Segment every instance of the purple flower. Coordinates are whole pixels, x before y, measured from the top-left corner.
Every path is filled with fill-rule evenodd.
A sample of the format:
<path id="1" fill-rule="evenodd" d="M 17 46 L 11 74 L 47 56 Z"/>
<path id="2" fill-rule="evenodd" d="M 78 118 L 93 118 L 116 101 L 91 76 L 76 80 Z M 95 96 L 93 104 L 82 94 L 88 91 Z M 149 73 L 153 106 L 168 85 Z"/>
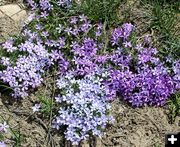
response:
<path id="1" fill-rule="evenodd" d="M 34 0 L 27 0 L 28 7 L 29 5 L 33 11 L 34 10 L 36 9 L 38 5 L 37 4 Z"/>
<path id="2" fill-rule="evenodd" d="M 76 25 L 75 27 L 71 32 L 72 34 L 76 36 L 79 35 L 80 30 Z"/>
<path id="3" fill-rule="evenodd" d="M 127 48 L 131 48 L 132 46 L 131 42 L 126 42 L 128 41 L 124 42 L 124 46 Z"/>
<path id="4" fill-rule="evenodd" d="M 6 41 L 6 42 L 2 44 L 3 50 L 4 48 L 7 52 L 11 52 L 11 53 L 17 50 L 17 47 L 14 47 L 13 44 L 14 43 L 13 40 L 10 40 Z"/>
<path id="5" fill-rule="evenodd" d="M 49 0 L 40 0 L 39 2 L 40 6 L 40 10 L 41 9 L 45 11 L 46 10 L 50 10 L 54 7 L 50 4 Z"/>
<path id="6" fill-rule="evenodd" d="M 75 16 L 74 16 L 70 18 L 70 23 L 73 24 L 77 24 L 78 20 L 79 19 Z"/>
<path id="7" fill-rule="evenodd" d="M 126 23 L 122 25 L 123 26 L 119 28 L 115 28 L 112 34 L 112 40 L 111 38 L 112 45 L 117 45 L 119 43 L 120 39 L 127 40 L 128 40 L 128 38 L 131 34 L 134 29 L 134 26 L 130 23 Z"/>
<path id="8" fill-rule="evenodd" d="M 50 15 L 46 12 L 48 11 L 45 11 L 41 12 L 41 13 L 40 17 L 45 18 L 47 18 L 48 15 Z"/>
<path id="9" fill-rule="evenodd" d="M 102 134 L 101 130 L 104 129 L 107 123 L 113 121 L 113 119 L 110 115 L 109 117 L 106 112 L 111 108 L 109 104 L 107 103 L 106 102 L 105 88 L 101 83 L 102 79 L 96 77 L 95 75 L 96 73 L 86 76 L 82 79 L 76 80 L 74 76 L 73 77 L 71 73 L 59 78 L 57 86 L 61 90 L 62 88 L 65 89 L 65 94 L 61 96 L 59 94 L 56 98 L 56 101 L 59 103 L 63 102 L 65 107 L 61 107 L 59 111 L 59 115 L 53 120 L 53 128 L 59 129 L 61 125 L 62 126 L 67 126 L 67 128 L 64 134 L 65 134 L 66 139 L 71 141 L 74 144 L 79 144 L 80 141 L 87 138 L 88 137 L 90 132 L 100 137 Z M 78 88 L 78 92 L 72 85 L 76 84 Z"/>
<path id="10" fill-rule="evenodd" d="M 144 43 L 146 44 L 150 44 L 151 40 L 151 37 L 147 35 L 144 37 Z"/>
<path id="11" fill-rule="evenodd" d="M 28 21 L 31 22 L 34 18 L 35 20 L 35 13 L 33 13 L 28 16 Z"/>
<path id="12" fill-rule="evenodd" d="M 134 106 L 138 107 L 146 105 L 146 104 L 151 105 L 157 105 L 159 106 L 164 104 L 168 98 L 174 91 L 174 83 L 172 78 L 168 73 L 166 68 L 162 65 L 158 65 L 156 68 L 152 69 L 151 67 L 147 66 L 144 68 L 139 68 L 138 73 L 134 73 L 128 70 L 131 69 L 113 70 L 111 71 L 110 80 L 108 85 L 110 89 L 111 90 L 115 90 L 122 95 L 124 99 L 131 103 Z"/>
<path id="13" fill-rule="evenodd" d="M 157 54 L 157 51 L 156 48 L 143 48 L 143 49 L 139 50 L 139 55 L 138 55 L 139 63 L 142 63 L 142 64 L 148 62 L 148 61 L 152 61 L 152 60 L 156 62 L 157 61 L 158 62 L 158 60 L 155 61 L 154 59 L 156 59 L 156 58 L 152 57 Z"/>
<path id="14" fill-rule="evenodd" d="M 63 58 L 62 55 L 62 53 L 58 50 L 53 50 L 50 54 L 50 58 L 51 56 L 52 60 L 56 61 L 62 58 Z"/>
<path id="15" fill-rule="evenodd" d="M 86 32 L 93 26 L 90 24 L 90 21 L 87 21 L 80 26 L 81 31 Z"/>
<path id="16" fill-rule="evenodd" d="M 137 44 L 135 48 L 136 49 L 139 51 L 143 49 L 143 46 L 141 44 Z"/>
<path id="17" fill-rule="evenodd" d="M 65 38 L 64 37 L 60 37 L 57 41 L 57 44 L 59 48 L 60 49 L 64 47 L 66 43 L 65 42 Z"/>
<path id="18" fill-rule="evenodd" d="M 71 6 L 71 1 L 73 0 L 59 0 L 58 3 L 58 5 L 63 7 L 68 8 Z"/>
<path id="19" fill-rule="evenodd" d="M 6 147 L 6 146 L 5 142 L 0 141 L 0 147 Z"/>
<path id="20" fill-rule="evenodd" d="M 122 36 L 122 28 L 116 28 L 113 30 L 112 37 L 112 42 L 111 40 L 112 44 L 113 45 L 117 45 L 121 36 Z"/>
<path id="21" fill-rule="evenodd" d="M 96 56 L 95 57 L 95 62 L 103 64 L 109 59 L 109 56 L 107 55 L 98 55 Z"/>
<path id="22" fill-rule="evenodd" d="M 41 30 L 42 28 L 43 27 L 39 24 L 38 24 L 35 26 L 37 30 Z"/>
<path id="23" fill-rule="evenodd" d="M 96 37 L 97 37 L 101 36 L 102 32 L 98 30 L 98 31 L 95 32 Z"/>
<path id="24" fill-rule="evenodd" d="M 66 59 L 62 58 L 61 57 L 61 61 L 60 59 L 58 63 L 60 73 L 63 74 L 67 71 L 69 67 L 69 63 Z"/>
<path id="25" fill-rule="evenodd" d="M 131 23 L 124 23 L 122 26 L 123 30 L 123 34 L 122 34 L 125 39 L 127 39 L 131 33 L 133 31 L 134 27 Z"/>
<path id="26" fill-rule="evenodd" d="M 61 103 L 62 101 L 62 97 L 61 96 L 57 96 L 56 98 L 55 96 L 55 100 L 57 103 Z"/>
<path id="27" fill-rule="evenodd" d="M 97 28 L 98 30 L 102 30 L 103 29 L 103 25 L 104 24 L 101 23 L 97 24 Z"/>
<path id="28" fill-rule="evenodd" d="M 72 30 L 71 26 L 69 29 L 69 27 L 63 30 L 69 35 L 71 34 Z"/>
<path id="29" fill-rule="evenodd" d="M 1 57 L 0 63 L 4 65 L 5 66 L 10 66 L 11 65 L 10 60 L 8 57 Z"/>
<path id="30" fill-rule="evenodd" d="M 180 60 L 176 60 L 178 61 L 175 61 L 172 68 L 174 73 L 173 79 L 175 84 L 176 89 L 179 90 L 180 88 Z"/>
<path id="31" fill-rule="evenodd" d="M 19 55 L 15 64 L 11 65 L 8 65 L 7 68 L 2 71 L 0 71 L 0 79 L 5 83 L 9 84 L 9 86 L 13 89 L 14 93 L 13 92 L 12 96 L 17 97 L 26 97 L 28 94 L 28 89 L 38 87 L 41 83 L 43 79 L 42 78 L 42 73 L 44 73 L 44 70 L 50 66 L 51 64 L 49 57 L 50 55 L 44 48 L 41 44 L 35 44 L 31 42 L 27 41 L 26 42 L 19 45 L 19 51 L 25 52 L 29 54 L 28 56 L 23 56 Z"/>
<path id="32" fill-rule="evenodd" d="M 43 37 L 47 38 L 49 35 L 48 31 L 43 31 L 42 34 Z"/>

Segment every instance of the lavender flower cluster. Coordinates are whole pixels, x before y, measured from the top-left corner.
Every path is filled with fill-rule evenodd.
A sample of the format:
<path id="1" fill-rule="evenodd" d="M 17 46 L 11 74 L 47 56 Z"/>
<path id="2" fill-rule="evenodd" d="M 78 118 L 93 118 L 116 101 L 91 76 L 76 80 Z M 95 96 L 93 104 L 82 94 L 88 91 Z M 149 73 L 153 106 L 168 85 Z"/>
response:
<path id="1" fill-rule="evenodd" d="M 2 122 L 4 123 L 0 123 L 0 134 L 1 136 L 8 132 L 9 124 L 8 126 L 6 122 Z M 4 140 L 1 140 L 2 138 L 0 140 L 0 147 L 6 147 L 6 144 Z"/>
<path id="2" fill-rule="evenodd" d="M 58 5 L 65 8 L 69 8 L 71 5 L 72 0 L 59 0 L 58 3 Z"/>
<path id="3" fill-rule="evenodd" d="M 123 99 L 129 102 L 134 106 L 138 107 L 146 105 L 151 105 L 162 106 L 170 96 L 172 94 L 176 92 L 179 88 L 180 79 L 179 78 L 180 73 L 179 72 L 180 67 L 179 65 L 179 61 L 174 62 L 173 71 L 175 72 L 171 72 L 170 68 L 166 67 L 165 62 L 161 60 L 158 56 L 158 51 L 154 48 L 146 41 L 141 44 L 136 44 L 132 45 L 129 38 L 134 27 L 133 25 L 127 23 L 127 24 L 122 25 L 122 28 L 115 29 L 112 34 L 112 46 L 117 45 L 118 49 L 111 57 L 111 62 L 113 62 L 117 69 L 113 69 L 109 72 L 111 73 L 107 84 L 112 91 L 117 93 L 121 95 Z M 127 41 L 129 45 L 127 47 Z"/>
<path id="4" fill-rule="evenodd" d="M 53 7 L 55 3 L 53 3 L 49 0 L 40 0 L 37 2 L 34 0 L 27 0 L 27 5 L 31 7 L 32 10 L 37 10 L 35 9 L 40 8 L 40 10 L 46 13 L 47 12 L 53 9 Z M 57 2 L 57 6 L 58 5 L 63 8 L 69 8 L 71 6 L 72 0 L 58 0 Z"/>
<path id="5" fill-rule="evenodd" d="M 87 38 L 87 39 L 85 38 L 82 44 L 82 45 L 77 44 L 79 43 L 74 43 L 72 47 L 73 53 L 74 53 L 74 57 L 73 60 L 76 66 L 75 73 L 78 75 L 85 75 L 89 73 L 94 71 L 97 67 L 98 66 L 95 61 L 94 63 L 94 58 L 97 53 L 98 50 L 97 45 L 93 39 Z"/>
<path id="6" fill-rule="evenodd" d="M 174 74 L 173 79 L 175 83 L 175 87 L 176 89 L 180 89 L 180 60 L 178 60 L 174 62 L 173 65 L 172 69 L 173 69 Z"/>
<path id="7" fill-rule="evenodd" d="M 63 90 L 63 94 L 61 93 L 55 98 L 57 103 L 64 103 L 64 107 L 60 107 L 59 114 L 53 122 L 53 127 L 57 129 L 59 129 L 62 125 L 66 126 L 66 130 L 65 135 L 66 139 L 71 141 L 74 144 L 79 144 L 80 141 L 86 139 L 92 131 L 92 134 L 100 137 L 102 135 L 102 131 L 105 127 L 108 122 L 113 121 L 112 117 L 107 115 L 108 110 L 110 109 L 110 105 L 105 101 L 107 101 L 106 94 L 105 95 L 106 88 L 103 86 L 101 82 L 103 79 L 94 74 L 92 74 L 85 76 L 81 79 L 77 79 L 74 77 L 72 73 L 67 73 L 67 75 L 59 77 L 57 81 L 57 86 L 62 93 Z"/>
<path id="8" fill-rule="evenodd" d="M 27 91 L 30 87 L 34 88 L 39 86 L 42 81 L 42 75 L 45 71 L 44 69 L 51 65 L 58 63 L 60 73 L 66 73 L 69 69 L 73 71 L 75 76 L 76 75 L 84 76 L 92 72 L 97 68 L 106 66 L 106 67 L 111 68 L 110 73 L 109 81 L 106 82 L 109 89 L 108 91 L 110 99 L 113 99 L 119 92 L 123 98 L 131 103 L 135 106 L 152 105 L 163 105 L 172 93 L 179 89 L 179 70 L 178 72 L 179 65 L 178 61 L 173 64 L 173 73 L 170 73 L 164 62 L 158 57 L 158 51 L 150 45 L 149 46 L 150 40 L 147 36 L 142 44 L 132 44 L 130 37 L 135 28 L 131 23 L 125 23 L 120 27 L 113 30 L 111 41 L 111 47 L 113 50 L 119 48 L 112 53 L 102 53 L 104 46 L 104 42 L 100 39 L 103 31 L 102 23 L 93 25 L 84 14 L 79 16 L 73 16 L 67 19 L 64 24 L 59 23 L 55 28 L 58 33 L 58 40 L 51 39 L 50 33 L 42 27 L 40 17 L 34 17 L 38 23 L 35 28 L 37 32 L 33 32 L 27 29 L 24 30 L 23 35 L 28 40 L 17 47 L 13 46 L 13 41 L 11 40 L 3 44 L 3 48 L 9 53 L 13 53 L 19 51 L 29 54 L 25 56 L 19 56 L 15 64 L 12 65 L 10 57 L 1 57 L 1 63 L 8 68 L 0 72 L 0 79 L 9 84 L 14 90 L 13 96 L 18 97 L 24 97 L 28 95 Z M 39 6 L 42 11 L 49 10 L 47 11 L 53 10 L 51 7 L 50 1 L 41 1 Z M 108 60 L 115 64 L 116 68 L 107 64 Z M 91 30 L 91 34 L 89 35 L 90 30 Z"/>
<path id="9" fill-rule="evenodd" d="M 116 45 L 115 44 L 117 45 L 119 42 L 120 38 L 124 40 L 123 41 L 129 40 L 128 39 L 128 38 L 131 34 L 135 27 L 130 23 L 124 23 L 121 27 L 117 28 L 115 28 L 112 34 L 112 40 L 111 38 L 112 45 Z"/>
<path id="10" fill-rule="evenodd" d="M 4 70 L 0 71 L 0 78 L 3 82 L 8 84 L 13 90 L 13 92 L 12 96 L 17 98 L 18 97 L 25 97 L 28 95 L 28 91 L 30 87 L 35 88 L 39 86 L 43 80 L 42 75 L 45 71 L 44 69 L 51 65 L 50 56 L 50 55 L 40 43 L 37 44 L 27 41 L 23 43 L 17 47 L 13 47 L 13 46 L 12 42 L 8 42 L 8 41 L 3 44 L 3 49 L 9 52 L 13 53 L 17 50 L 24 53 L 28 53 L 28 55 L 21 55 L 19 54 L 17 58 L 15 63 L 13 63 L 12 59 L 11 59 L 7 57 L 2 57 L 0 61 L 6 67 Z"/>
<path id="11" fill-rule="evenodd" d="M 93 71 L 97 66 L 95 60 L 100 63 L 100 59 L 104 61 L 106 59 L 101 56 L 96 54 L 99 49 L 98 43 L 98 39 L 102 33 L 102 24 L 97 24 L 93 25 L 88 19 L 85 15 L 75 16 L 65 19 L 65 21 L 59 23 L 58 26 L 54 26 L 57 33 L 57 39 L 52 39 L 51 35 L 49 35 L 53 33 L 47 30 L 41 25 L 44 20 L 40 15 L 32 15 L 29 19 L 30 22 L 36 21 L 35 31 L 29 27 L 25 25 L 22 35 L 25 41 L 18 45 L 13 40 L 9 40 L 5 42 L 2 46 L 4 51 L 9 55 L 0 57 L 0 61 L 4 67 L 4 71 L 0 71 L 0 78 L 3 82 L 7 84 L 12 88 L 14 92 L 12 95 L 15 97 L 24 97 L 28 96 L 29 89 L 38 87 L 43 81 L 43 75 L 48 68 L 54 65 L 58 65 L 60 74 L 64 74 L 68 69 L 72 69 L 76 75 L 84 75 Z M 50 7 L 50 2 L 43 2 L 46 4 L 40 4 L 44 1 L 40 1 L 39 10 L 43 11 L 47 9 L 53 11 L 47 8 Z M 94 29 L 95 32 L 93 32 L 96 37 L 94 40 L 89 37 L 89 31 Z M 18 54 L 15 62 L 9 57 L 14 55 L 12 54 Z M 73 57 L 69 57 L 70 54 L 73 54 Z M 63 22 L 67 22 L 64 25 Z"/>
<path id="12" fill-rule="evenodd" d="M 12 65 L 10 57 L 1 57 L 1 63 L 8 68 L 0 72 L 0 79 L 9 84 L 14 90 L 14 97 L 23 97 L 27 96 L 27 92 L 30 87 L 34 88 L 40 85 L 43 79 L 41 75 L 44 73 L 44 69 L 48 66 L 53 65 L 57 62 L 61 73 L 65 73 L 69 69 L 73 70 L 75 75 L 79 75 L 83 76 L 92 72 L 99 67 L 103 67 L 109 60 L 120 69 L 116 70 L 111 67 L 111 75 L 108 82 L 111 81 L 110 87 L 108 93 L 112 100 L 116 95 L 116 93 L 120 93 L 123 97 L 135 106 L 152 105 L 163 105 L 170 95 L 179 89 L 179 73 L 178 68 L 179 66 L 178 61 L 173 64 L 173 74 L 169 72 L 168 68 L 165 65 L 157 56 L 157 50 L 151 46 L 149 46 L 150 40 L 146 37 L 143 44 L 131 44 L 130 37 L 135 28 L 131 23 L 124 23 L 120 28 L 115 28 L 112 34 L 111 43 L 113 49 L 118 48 L 114 53 L 106 53 L 105 55 L 99 54 L 103 48 L 104 42 L 99 39 L 102 34 L 102 24 L 97 24 L 93 25 L 84 14 L 79 16 L 73 16 L 67 19 L 64 25 L 60 23 L 60 24 L 54 28 L 58 31 L 58 39 L 54 40 L 50 39 L 49 32 L 44 29 L 41 24 L 41 18 L 33 17 L 40 23 L 36 25 L 36 32 L 33 32 L 27 29 L 24 30 L 23 35 L 28 40 L 17 47 L 13 46 L 13 41 L 11 40 L 4 43 L 3 47 L 9 54 L 18 51 L 29 53 L 27 56 L 19 56 L 15 64 Z M 39 2 L 40 11 L 47 11 L 53 10 L 49 1 L 43 0 Z M 94 30 L 94 38 L 88 36 L 90 30 Z M 67 54 L 73 54 L 73 56 L 68 59 Z M 156 86 L 163 82 L 162 87 Z M 50 53 L 46 50 L 51 48 Z M 66 51 L 68 47 L 70 50 Z"/>

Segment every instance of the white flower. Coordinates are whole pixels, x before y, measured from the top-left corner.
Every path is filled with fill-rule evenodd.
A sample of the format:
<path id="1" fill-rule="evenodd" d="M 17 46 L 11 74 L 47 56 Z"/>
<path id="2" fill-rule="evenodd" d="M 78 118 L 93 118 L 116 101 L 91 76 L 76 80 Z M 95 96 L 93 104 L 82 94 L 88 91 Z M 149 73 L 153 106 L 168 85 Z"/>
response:
<path id="1" fill-rule="evenodd" d="M 58 30 L 58 33 L 61 33 L 64 28 L 60 23 L 59 26 L 55 29 Z"/>
<path id="2" fill-rule="evenodd" d="M 57 85 L 59 89 L 65 88 L 65 87 L 69 85 L 68 81 L 65 79 L 61 78 L 57 80 Z"/>
<path id="3" fill-rule="evenodd" d="M 6 122 L 2 123 L 4 124 L 0 123 L 0 133 L 2 131 L 6 133 L 7 133 L 7 128 L 9 128 L 9 124 L 8 126 Z"/>
<path id="4" fill-rule="evenodd" d="M 33 113 L 35 112 L 38 112 L 40 109 L 41 105 L 39 104 L 36 104 L 32 107 Z"/>

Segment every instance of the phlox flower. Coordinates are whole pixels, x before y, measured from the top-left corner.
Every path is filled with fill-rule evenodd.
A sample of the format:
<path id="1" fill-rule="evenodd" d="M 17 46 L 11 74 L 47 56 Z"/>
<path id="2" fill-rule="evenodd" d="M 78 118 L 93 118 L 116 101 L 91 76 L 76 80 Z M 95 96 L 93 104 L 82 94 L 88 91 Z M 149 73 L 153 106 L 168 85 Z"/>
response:
<path id="1" fill-rule="evenodd" d="M 0 123 L 0 132 L 4 132 L 7 133 L 8 132 L 7 128 L 8 130 L 9 126 L 5 121 L 4 123 Z"/>

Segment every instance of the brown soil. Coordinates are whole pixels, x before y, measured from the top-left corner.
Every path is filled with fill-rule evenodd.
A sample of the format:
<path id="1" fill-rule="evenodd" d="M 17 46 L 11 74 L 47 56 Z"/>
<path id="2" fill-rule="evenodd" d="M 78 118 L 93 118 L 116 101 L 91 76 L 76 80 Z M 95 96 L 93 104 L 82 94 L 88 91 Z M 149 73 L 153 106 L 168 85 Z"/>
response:
<path id="1" fill-rule="evenodd" d="M 177 117 L 173 124 L 168 123 L 168 119 L 167 117 L 166 110 L 162 108 L 148 107 L 142 108 L 138 108 L 134 109 L 121 102 L 118 99 L 113 102 L 113 109 L 112 113 L 116 119 L 114 123 L 108 126 L 102 138 L 98 140 L 98 145 L 94 145 L 93 147 L 130 147 L 128 146 L 136 147 L 140 147 L 163 146 L 166 133 L 176 132 L 180 132 L 180 117 Z M 31 97 L 21 100 L 21 102 L 16 102 L 11 104 L 8 98 L 0 97 L 0 114 L 5 120 L 9 120 L 8 122 L 11 127 L 15 130 L 19 131 L 22 136 L 21 146 L 24 147 L 62 147 L 66 145 L 64 145 L 62 135 L 53 133 L 48 133 L 49 130 L 48 125 L 49 121 L 45 119 L 44 120 L 39 117 L 35 114 L 33 114 L 31 108 L 33 104 L 33 101 L 36 101 L 36 97 L 32 96 Z M 9 146 L 13 146 L 11 145 L 15 142 L 9 141 Z M 87 146 L 87 143 L 84 143 L 83 147 Z"/>
<path id="2" fill-rule="evenodd" d="M 0 115 L 4 120 L 8 120 L 9 125 L 12 129 L 17 131 L 17 134 L 21 134 L 21 143 L 20 147 L 47 147 L 51 146 L 56 147 L 61 146 L 62 142 L 62 138 L 61 135 L 54 134 L 52 138 L 51 134 L 47 131 L 49 131 L 48 124 L 48 122 L 44 121 L 35 114 L 33 114 L 31 107 L 33 106 L 32 99 L 34 97 L 30 97 L 26 99 L 21 100 L 21 102 L 13 102 L 13 104 L 10 103 L 11 99 L 7 99 L 9 98 L 3 96 L 3 99 L 0 95 Z M 15 141 L 11 141 L 13 140 L 11 139 L 7 142 L 9 142 L 8 146 L 11 147 L 15 145 Z"/>
<path id="3" fill-rule="evenodd" d="M 173 124 L 169 124 L 167 116 L 167 112 L 165 109 L 152 107 L 138 108 L 134 109 L 116 100 L 113 104 L 113 113 L 116 119 L 116 121 L 113 125 L 108 128 L 102 140 L 104 146 L 111 147 L 109 146 L 116 147 L 143 147 L 160 146 L 164 146 L 165 134 L 168 133 L 176 132 L 180 132 L 180 117 L 177 117 L 174 123 Z"/>

